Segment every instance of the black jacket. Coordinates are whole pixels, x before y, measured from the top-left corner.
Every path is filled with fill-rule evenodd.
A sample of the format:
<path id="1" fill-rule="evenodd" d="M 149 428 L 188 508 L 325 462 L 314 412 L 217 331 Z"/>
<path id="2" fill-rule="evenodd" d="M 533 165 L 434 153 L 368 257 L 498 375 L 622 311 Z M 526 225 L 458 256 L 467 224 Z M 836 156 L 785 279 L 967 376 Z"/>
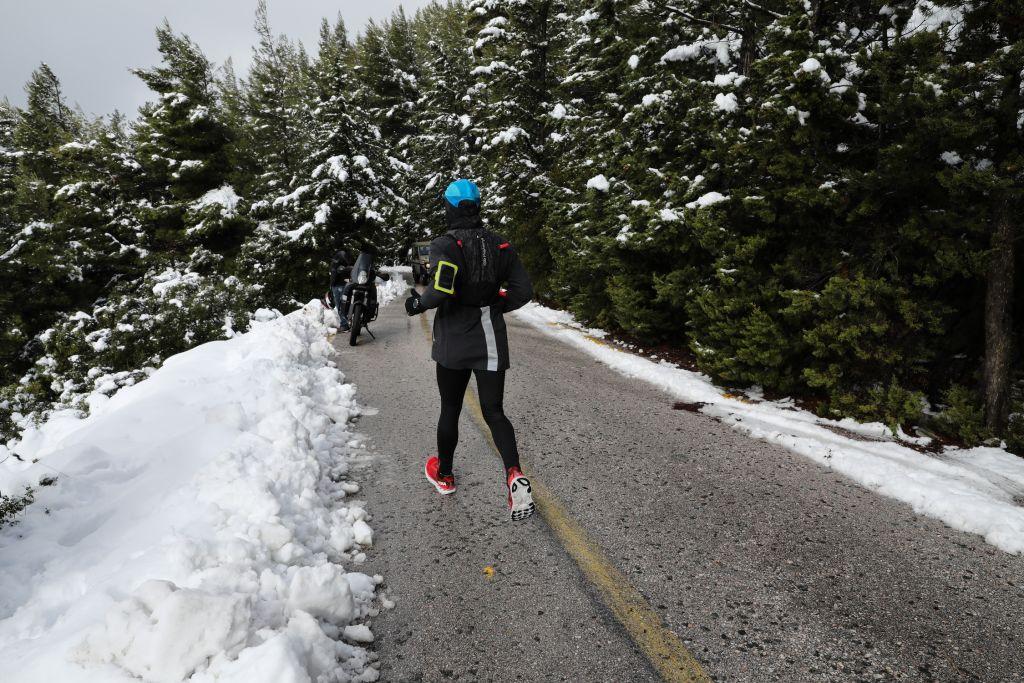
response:
<path id="1" fill-rule="evenodd" d="M 507 333 L 503 314 L 520 308 L 532 298 L 532 286 L 529 277 L 516 252 L 507 241 L 480 226 L 478 221 L 466 227 L 456 227 L 448 233 L 432 241 L 430 248 L 431 280 L 420 300 L 421 308 L 438 308 L 434 321 L 432 358 L 442 366 L 453 369 L 504 370 L 510 366 Z"/>

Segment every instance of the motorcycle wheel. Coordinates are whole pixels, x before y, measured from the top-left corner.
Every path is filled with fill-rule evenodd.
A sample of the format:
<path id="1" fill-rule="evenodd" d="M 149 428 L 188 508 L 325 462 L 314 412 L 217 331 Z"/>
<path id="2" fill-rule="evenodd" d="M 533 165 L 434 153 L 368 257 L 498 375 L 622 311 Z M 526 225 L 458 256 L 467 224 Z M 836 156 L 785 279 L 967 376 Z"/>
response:
<path id="1" fill-rule="evenodd" d="M 352 306 L 352 313 L 350 322 L 351 326 L 350 333 L 350 346 L 356 346 L 362 323 L 363 311 L 363 304 L 357 303 Z"/>

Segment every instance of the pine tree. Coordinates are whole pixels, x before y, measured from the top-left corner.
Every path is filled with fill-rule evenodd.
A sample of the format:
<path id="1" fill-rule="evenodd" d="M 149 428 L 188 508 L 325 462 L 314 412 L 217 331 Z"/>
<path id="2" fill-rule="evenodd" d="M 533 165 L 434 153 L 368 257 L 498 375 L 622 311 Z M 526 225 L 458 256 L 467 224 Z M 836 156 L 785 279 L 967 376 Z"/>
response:
<path id="1" fill-rule="evenodd" d="M 415 229 L 412 216 L 407 207 L 407 197 L 412 193 L 421 173 L 411 163 L 409 147 L 411 138 L 415 131 L 414 121 L 419 100 L 422 75 L 416 50 L 412 24 L 400 7 L 389 19 L 380 24 L 370 22 L 352 49 L 353 72 L 356 77 L 355 103 L 379 131 L 383 163 L 380 169 L 386 174 L 384 178 L 394 193 L 394 201 L 390 202 L 384 219 L 391 227 L 403 247 L 413 240 L 411 236 Z"/>
<path id="2" fill-rule="evenodd" d="M 5 98 L 0 101 L 0 207 L 4 207 L 4 211 L 0 215 L 0 229 L 5 231 L 11 228 L 15 220 L 12 209 L 15 205 L 16 191 L 16 179 L 19 155 L 14 138 L 15 131 L 19 117 L 19 111 Z"/>
<path id="3" fill-rule="evenodd" d="M 61 186 L 54 194 L 56 223 L 66 225 L 70 238 L 67 257 L 78 264 L 78 279 L 73 298 L 75 307 L 88 308 L 96 298 L 101 297 L 115 280 L 139 276 L 143 270 L 142 259 L 147 253 L 141 246 L 145 239 L 143 228 L 138 221 L 135 210 L 135 188 L 141 169 L 130 146 L 123 116 L 115 111 L 108 122 L 96 121 L 88 122 L 81 127 L 80 140 L 60 147 L 58 157 L 64 172 Z"/>
<path id="4" fill-rule="evenodd" d="M 680 193 L 669 187 L 675 181 L 685 184 L 699 173 L 700 129 L 680 113 L 693 111 L 705 87 L 688 70 L 705 77 L 714 70 L 703 59 L 680 65 L 661 59 L 673 49 L 700 38 L 700 26 L 693 31 L 680 21 L 677 10 L 647 3 L 602 1 L 585 4 L 573 23 L 583 28 L 570 49 L 570 71 L 562 86 L 564 101 L 556 178 L 559 189 L 552 200 L 563 209 L 551 223 L 557 231 L 552 237 L 562 290 L 571 291 L 573 281 L 587 282 L 567 302 L 579 315 L 612 328 L 654 337 L 677 333 L 686 315 L 677 288 L 686 291 L 696 277 L 691 262 L 704 259 L 681 221 Z"/>
<path id="5" fill-rule="evenodd" d="M 343 245 L 351 248 L 370 243 L 385 254 L 398 252 L 399 241 L 382 220 L 393 200 L 391 190 L 383 181 L 383 158 L 378 131 L 369 125 L 366 114 L 353 102 L 354 85 L 348 64 L 350 47 L 344 25 L 340 17 L 333 27 L 325 21 L 321 28 L 319 51 L 312 67 L 311 87 L 315 97 L 312 113 L 313 127 L 311 149 L 300 183 L 290 193 L 277 197 L 271 204 L 276 217 L 262 222 L 243 251 L 242 272 L 265 290 L 271 301 L 280 305 L 290 301 L 304 301 L 316 296 L 319 288 L 325 287 L 328 266 L 332 252 Z"/>
<path id="6" fill-rule="evenodd" d="M 476 178 L 477 157 L 473 152 L 473 137 L 470 132 L 471 114 L 467 93 L 472 84 L 470 56 L 466 48 L 466 8 L 460 3 L 450 3 L 445 5 L 431 4 L 419 11 L 413 23 L 418 58 L 422 65 L 420 81 L 420 98 L 415 107 L 414 131 L 408 142 L 408 161 L 412 168 L 405 195 L 412 228 L 416 238 L 424 238 L 445 230 L 442 193 L 449 182 L 460 177 Z"/>
<path id="7" fill-rule="evenodd" d="M 73 139 L 80 126 L 79 118 L 64 98 L 60 82 L 48 65 L 42 64 L 31 76 L 25 87 L 27 102 L 15 128 L 13 141 L 19 152 L 19 166 L 14 215 L 24 222 L 35 220 L 47 220 L 51 214 L 52 193 L 60 180 L 61 170 L 54 156 L 57 148 Z"/>
<path id="8" fill-rule="evenodd" d="M 468 5 L 470 29 L 478 36 L 473 46 L 475 82 L 468 93 L 473 107 L 472 130 L 484 167 L 482 171 L 485 215 L 493 221 L 497 230 L 508 234 L 534 276 L 535 287 L 540 293 L 547 290 L 547 275 L 551 267 L 550 252 L 544 230 L 546 222 L 541 198 L 548 191 L 553 160 L 547 145 L 553 126 L 551 117 L 542 115 L 554 109 L 554 92 L 564 66 L 560 59 L 567 39 L 567 15 L 564 0 L 473 0 Z"/>
<path id="9" fill-rule="evenodd" d="M 184 35 L 176 35 L 167 21 L 155 31 L 163 64 L 153 68 L 132 70 L 158 97 L 158 101 L 143 105 L 135 132 L 138 158 L 143 170 L 142 187 L 151 207 L 145 219 L 155 227 L 153 247 L 161 251 L 172 251 L 184 257 L 197 247 L 222 255 L 234 255 L 244 237 L 246 226 L 223 201 L 199 202 L 202 198 L 224 186 L 229 173 L 228 151 L 232 133 L 222 121 L 212 65 L 197 45 Z"/>
<path id="10" fill-rule="evenodd" d="M 308 150 L 308 120 L 304 98 L 308 91 L 309 68 L 305 53 L 284 36 L 274 37 L 270 27 L 265 0 L 260 0 L 257 6 L 255 27 L 258 38 L 244 93 L 238 97 L 242 116 L 238 126 L 243 132 L 246 157 L 256 169 L 251 186 L 240 189 L 247 195 L 264 204 L 291 191 L 302 169 Z"/>
<path id="11" fill-rule="evenodd" d="M 59 80 L 46 64 L 35 70 L 26 86 L 27 106 L 19 112 L 12 132 L 9 123 L 5 125 L 8 142 L 14 149 L 5 154 L 6 159 L 16 158 L 17 166 L 13 169 L 13 196 L 8 189 L 4 193 L 12 203 L 0 225 L 3 241 L 0 245 L 0 306 L 0 318 L 5 323 L 0 352 L 5 361 L 2 370 L 2 384 L 13 381 L 32 362 L 27 346 L 34 336 L 46 328 L 59 313 L 72 306 L 75 300 L 76 284 L 81 278 L 81 266 L 76 253 L 82 248 L 72 225 L 55 220 L 54 194 L 60 186 L 65 169 L 59 159 L 60 151 L 82 127 L 79 117 L 64 101 Z M 10 117 L 12 111 L 8 106 L 4 117 Z"/>
<path id="12" fill-rule="evenodd" d="M 1024 25 L 1020 22 L 1024 9 L 1020 1 L 968 4 L 936 3 L 952 6 L 955 20 L 949 33 L 950 67 L 943 82 L 951 116 L 960 122 L 952 149 L 961 160 L 945 182 L 958 200 L 962 220 L 983 228 L 985 238 L 984 275 L 984 349 L 981 375 L 986 427 L 993 433 L 1003 435 L 1007 428 L 1014 363 L 1020 368 L 1020 348 L 1014 348 L 1022 327 L 1020 316 L 1013 316 L 1024 291 L 1024 274 L 1015 268 L 1020 242 L 1019 216 L 1024 206 L 1024 99 L 1021 66 L 1024 62 Z"/>

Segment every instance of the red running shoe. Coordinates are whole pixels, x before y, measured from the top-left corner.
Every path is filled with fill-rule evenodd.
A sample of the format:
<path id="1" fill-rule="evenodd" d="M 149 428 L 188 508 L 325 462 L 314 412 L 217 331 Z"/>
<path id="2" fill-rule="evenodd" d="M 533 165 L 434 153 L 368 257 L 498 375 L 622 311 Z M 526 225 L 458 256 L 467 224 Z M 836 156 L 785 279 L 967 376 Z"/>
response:
<path id="1" fill-rule="evenodd" d="M 425 467 L 425 475 L 427 479 L 436 489 L 440 494 L 445 495 L 456 492 L 455 480 L 453 475 L 439 476 L 439 458 L 436 456 L 430 456 L 426 462 Z"/>
<path id="2" fill-rule="evenodd" d="M 518 467 L 512 467 L 507 472 L 508 502 L 512 521 L 521 521 L 531 516 L 537 509 L 532 498 L 532 491 L 530 483 Z"/>

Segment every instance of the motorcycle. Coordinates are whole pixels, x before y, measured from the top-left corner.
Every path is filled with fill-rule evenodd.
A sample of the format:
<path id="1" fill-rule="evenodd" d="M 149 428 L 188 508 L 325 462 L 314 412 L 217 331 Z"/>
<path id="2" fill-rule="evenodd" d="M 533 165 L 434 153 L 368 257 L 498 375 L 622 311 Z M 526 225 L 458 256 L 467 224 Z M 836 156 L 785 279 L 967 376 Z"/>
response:
<path id="1" fill-rule="evenodd" d="M 351 272 L 351 281 L 354 285 L 351 290 L 348 301 L 347 314 L 350 323 L 349 340 L 350 345 L 355 346 L 362 328 L 375 340 L 374 334 L 368 329 L 368 323 L 376 320 L 379 310 L 376 294 L 376 285 L 374 281 L 374 270 L 371 255 L 362 251 L 357 258 Z"/>

